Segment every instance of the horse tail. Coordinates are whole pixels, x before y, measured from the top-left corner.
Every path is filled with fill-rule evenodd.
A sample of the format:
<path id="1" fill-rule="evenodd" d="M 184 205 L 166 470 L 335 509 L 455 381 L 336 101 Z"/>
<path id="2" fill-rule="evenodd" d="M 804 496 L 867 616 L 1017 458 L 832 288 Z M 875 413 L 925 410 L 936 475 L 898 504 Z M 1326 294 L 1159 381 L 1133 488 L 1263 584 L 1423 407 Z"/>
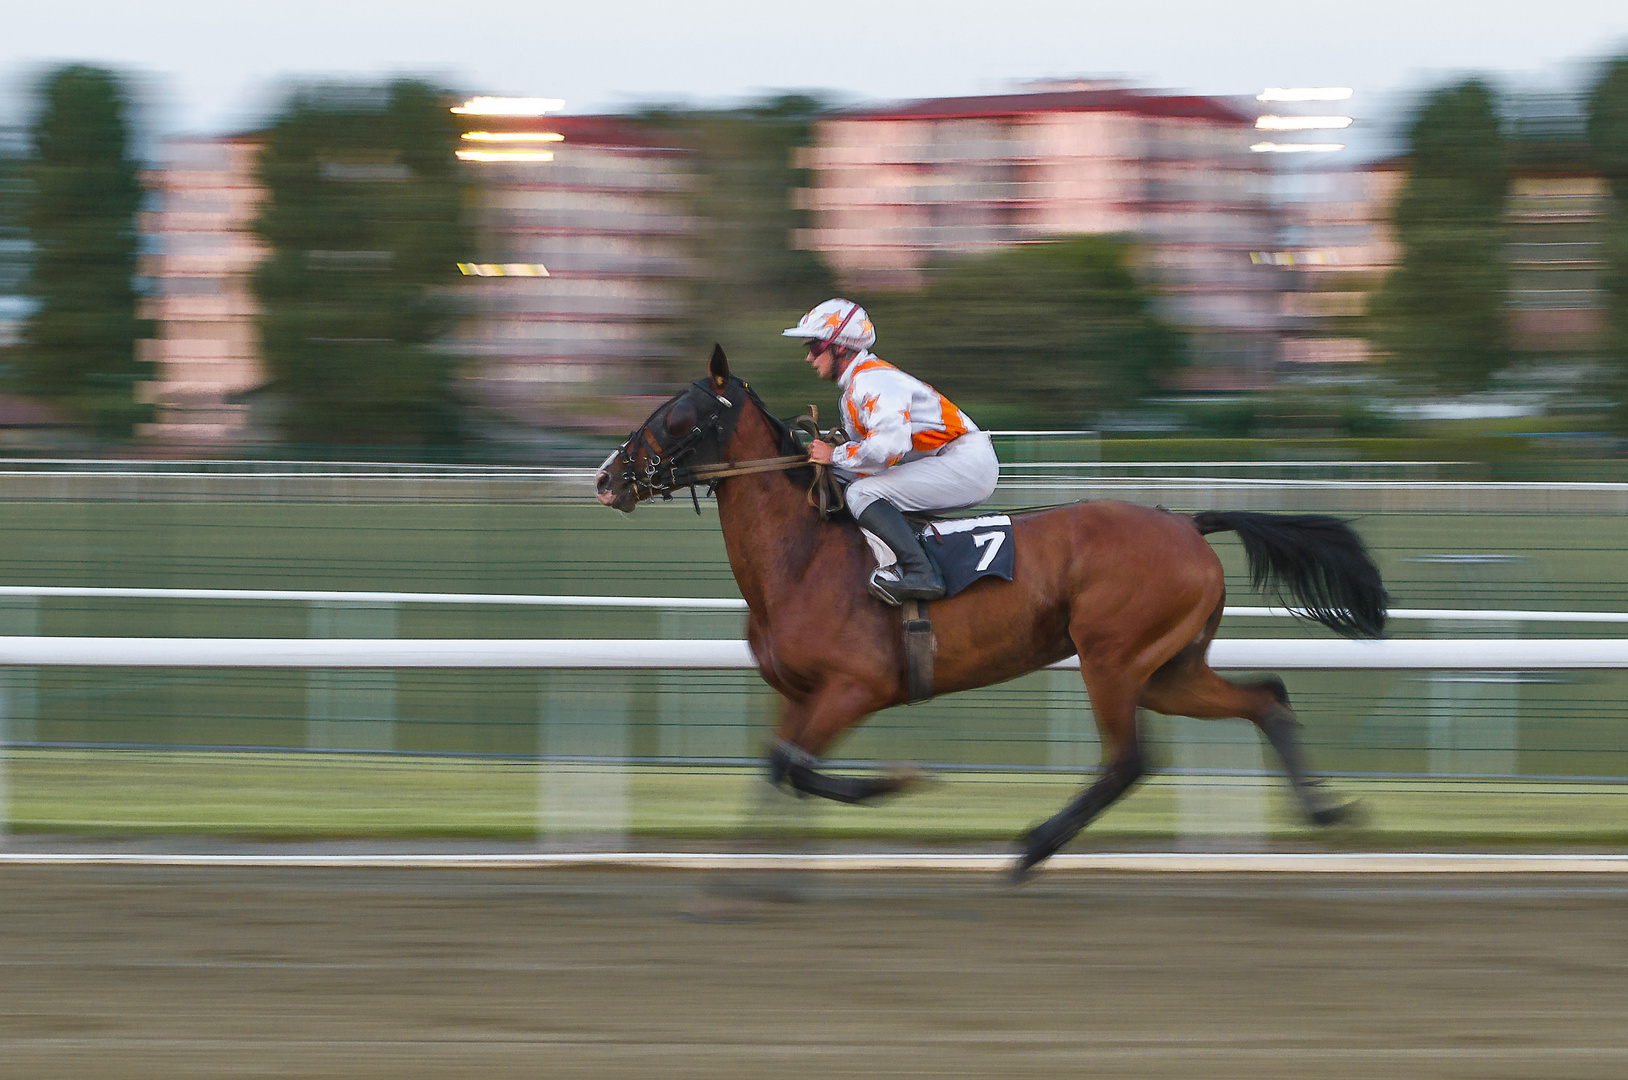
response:
<path id="1" fill-rule="evenodd" d="M 1192 516 L 1201 535 L 1230 531 L 1238 535 L 1244 547 L 1253 586 L 1262 592 L 1270 588 L 1288 594 L 1297 613 L 1320 623 L 1346 637 L 1379 638 L 1386 623 L 1388 596 L 1377 568 L 1359 536 L 1345 521 L 1326 515 L 1278 515 L 1261 513 L 1204 511 Z"/>

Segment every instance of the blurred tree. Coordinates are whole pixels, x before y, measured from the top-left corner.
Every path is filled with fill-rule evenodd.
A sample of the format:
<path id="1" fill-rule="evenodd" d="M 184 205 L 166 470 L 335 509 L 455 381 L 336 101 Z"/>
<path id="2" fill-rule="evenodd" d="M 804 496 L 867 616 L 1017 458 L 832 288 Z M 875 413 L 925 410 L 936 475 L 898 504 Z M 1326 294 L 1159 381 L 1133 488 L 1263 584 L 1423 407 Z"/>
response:
<path id="1" fill-rule="evenodd" d="M 1616 199 L 1628 203 L 1628 56 L 1622 56 L 1603 65 L 1600 76 L 1590 90 L 1587 98 L 1589 155 L 1594 167 L 1608 182 Z"/>
<path id="2" fill-rule="evenodd" d="M 1481 390 L 1509 359 L 1504 299 L 1508 273 L 1503 253 L 1503 215 L 1508 179 L 1502 136 L 1493 91 L 1476 79 L 1432 94 L 1415 116 L 1409 130 L 1409 172 L 1392 219 L 1402 251 L 1401 262 L 1386 279 L 1373 303 L 1373 333 L 1380 348 L 1389 353 L 1392 369 L 1403 378 L 1449 392 Z"/>
<path id="3" fill-rule="evenodd" d="M 128 150 L 127 95 L 117 76 L 104 69 L 73 64 L 53 71 L 39 83 L 39 109 L 31 129 L 32 150 L 23 218 L 33 245 L 27 291 L 35 302 L 14 372 L 19 389 L 57 404 L 91 424 L 100 438 L 130 438 L 135 424 L 150 417 L 152 407 L 135 401 L 135 384 L 151 377 L 151 365 L 136 359 L 136 340 L 146 335 L 137 315 L 133 278 L 137 245 L 136 215 L 141 199 L 137 167 Z"/>
<path id="4" fill-rule="evenodd" d="M 1078 427 L 1106 412 L 1131 408 L 1156 391 L 1184 357 L 1182 335 L 1153 314 L 1150 293 L 1132 273 L 1127 242 L 1097 234 L 1018 246 L 945 264 L 924 292 L 872 298 L 868 305 L 879 331 L 878 354 L 931 383 L 983 423 Z"/>
<path id="5" fill-rule="evenodd" d="M 279 421 L 284 437 L 299 444 L 446 445 L 459 441 L 459 410 L 454 384 L 456 361 L 435 347 L 456 314 L 448 296 L 437 289 L 456 280 L 456 264 L 472 250 L 473 234 L 467 220 L 468 185 L 455 156 L 461 129 L 440 92 L 419 81 L 397 81 L 384 88 L 309 89 L 296 94 L 269 130 L 257 175 L 270 195 L 255 226 L 271 250 L 253 280 L 261 308 L 262 352 L 282 407 Z"/>
<path id="6" fill-rule="evenodd" d="M 1619 431 L 1628 431 L 1628 55 L 1606 63 L 1587 97 L 1590 160 L 1598 172 L 1607 180 L 1612 196 L 1602 231 L 1605 272 L 1602 283 L 1607 299 L 1607 326 L 1603 351 L 1616 396 L 1615 422 Z"/>

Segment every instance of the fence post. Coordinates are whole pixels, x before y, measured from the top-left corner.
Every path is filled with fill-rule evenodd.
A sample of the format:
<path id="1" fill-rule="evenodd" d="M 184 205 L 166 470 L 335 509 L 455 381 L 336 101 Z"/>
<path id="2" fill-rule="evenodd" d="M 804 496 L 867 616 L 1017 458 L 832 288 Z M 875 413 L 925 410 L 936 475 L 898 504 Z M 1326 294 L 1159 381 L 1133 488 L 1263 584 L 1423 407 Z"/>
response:
<path id="1" fill-rule="evenodd" d="M 1506 672 L 1447 672 L 1433 672 L 1428 678 L 1427 771 L 1436 775 L 1492 774 L 1509 776 L 1518 772 L 1519 701 L 1517 675 Z M 1514 584 L 1542 573 L 1541 564 L 1534 565 L 1531 556 L 1506 552 L 1451 552 L 1416 555 L 1409 560 L 1427 567 L 1429 574 L 1482 608 L 1493 608 Z M 1519 630 L 1519 623 L 1434 619 L 1428 624 L 1431 637 L 1465 638 L 1514 636 Z"/>
<path id="2" fill-rule="evenodd" d="M 0 686 L 5 696 L 4 716 L 7 725 L 6 740 L 18 742 L 32 742 L 38 738 L 38 669 L 16 667 L 0 669 Z M 0 597 L 0 636 L 36 636 L 41 632 L 37 596 Z"/>
<path id="3" fill-rule="evenodd" d="M 1515 775 L 1518 771 L 1519 686 L 1517 673 L 1436 672 L 1429 675 L 1428 738 L 1428 772 L 1437 775 Z M 1518 624 L 1502 622 L 1472 624 L 1453 620 L 1431 620 L 1431 634 L 1436 637 L 1513 636 Z"/>
<path id="4" fill-rule="evenodd" d="M 1084 773 L 1095 769 L 1100 763 L 1100 739 L 1080 675 L 1073 671 L 1043 671 L 1040 676 L 1047 682 L 1047 765 Z"/>
<path id="5" fill-rule="evenodd" d="M 1170 717 L 1174 766 L 1186 771 L 1176 777 L 1177 822 L 1181 844 L 1198 848 L 1258 848 L 1266 834 L 1266 810 L 1264 760 L 1261 740 L 1252 724 L 1233 720 L 1200 720 L 1187 717 Z"/>
<path id="6" fill-rule="evenodd" d="M 0 850 L 8 846 L 10 834 L 9 825 L 11 816 L 8 783 L 8 775 L 11 752 L 10 717 L 12 693 L 9 687 L 0 683 Z M 10 675 L 9 669 L 2 674 Z"/>
<path id="7" fill-rule="evenodd" d="M 11 779 L 10 770 L 13 742 L 34 742 L 38 736 L 38 671 L 32 668 L 10 667 L 0 669 L 0 847 L 9 842 L 11 814 Z M 38 597 L 0 597 L 0 636 L 35 636 L 39 634 Z"/>
<path id="8" fill-rule="evenodd" d="M 539 781 L 536 830 L 538 843 L 549 846 L 580 847 L 619 850 L 625 847 L 628 829 L 629 691 L 623 682 L 610 683 L 603 672 L 544 672 L 539 698 Z"/>
<path id="9" fill-rule="evenodd" d="M 395 672 L 387 670 L 316 670 L 308 674 L 306 747 L 319 749 L 392 750 L 395 745 Z M 314 601 L 309 607 L 308 632 L 311 638 L 394 638 L 397 632 L 397 608 L 392 602 Z"/>
<path id="10" fill-rule="evenodd" d="M 753 756 L 748 704 L 751 684 L 757 682 L 757 675 L 734 672 L 662 672 L 657 673 L 657 748 L 661 757 L 694 758 L 748 758 Z M 659 639 L 738 639 L 742 632 L 742 615 L 737 612 L 695 611 L 661 611 L 657 621 Z"/>

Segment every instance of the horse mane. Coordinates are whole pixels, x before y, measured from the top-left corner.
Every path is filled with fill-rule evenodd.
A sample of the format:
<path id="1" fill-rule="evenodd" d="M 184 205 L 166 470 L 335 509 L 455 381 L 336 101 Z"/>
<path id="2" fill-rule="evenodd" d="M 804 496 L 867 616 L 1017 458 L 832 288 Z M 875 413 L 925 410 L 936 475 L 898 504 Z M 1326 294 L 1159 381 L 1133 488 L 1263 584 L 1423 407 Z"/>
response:
<path id="1" fill-rule="evenodd" d="M 806 448 L 798 442 L 790 425 L 770 411 L 749 384 L 732 374 L 728 386 L 741 388 L 769 427 L 774 438 L 779 456 L 800 456 L 806 453 Z M 805 494 L 811 493 L 816 483 L 815 468 L 811 464 L 790 467 L 778 473 L 782 482 L 790 485 Z M 850 522 L 852 518 L 842 498 L 838 494 L 835 506 L 820 515 L 826 523 Z"/>
<path id="2" fill-rule="evenodd" d="M 781 455 L 790 455 L 804 452 L 803 448 L 797 444 L 789 424 L 771 412 L 750 386 L 742 380 L 740 384 L 750 399 L 757 407 L 774 432 Z"/>
<path id="3" fill-rule="evenodd" d="M 767 407 L 750 385 L 738 377 L 731 375 L 730 384 L 738 384 L 769 426 L 775 437 L 778 451 L 781 457 L 805 453 L 805 448 L 798 444 L 788 423 L 777 416 Z M 798 467 L 784 471 L 783 475 L 795 482 L 800 482 L 806 487 L 811 479 L 811 467 Z"/>

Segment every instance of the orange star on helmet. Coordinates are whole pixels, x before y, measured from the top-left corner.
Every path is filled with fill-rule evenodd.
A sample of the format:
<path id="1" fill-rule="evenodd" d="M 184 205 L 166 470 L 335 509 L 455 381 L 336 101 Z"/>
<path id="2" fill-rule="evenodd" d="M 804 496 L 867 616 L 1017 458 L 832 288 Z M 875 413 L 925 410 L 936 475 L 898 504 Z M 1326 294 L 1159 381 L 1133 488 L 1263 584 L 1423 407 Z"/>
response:
<path id="1" fill-rule="evenodd" d="M 824 322 L 824 326 L 835 329 L 842 324 L 842 318 L 837 312 L 832 312 L 825 317 Z"/>

